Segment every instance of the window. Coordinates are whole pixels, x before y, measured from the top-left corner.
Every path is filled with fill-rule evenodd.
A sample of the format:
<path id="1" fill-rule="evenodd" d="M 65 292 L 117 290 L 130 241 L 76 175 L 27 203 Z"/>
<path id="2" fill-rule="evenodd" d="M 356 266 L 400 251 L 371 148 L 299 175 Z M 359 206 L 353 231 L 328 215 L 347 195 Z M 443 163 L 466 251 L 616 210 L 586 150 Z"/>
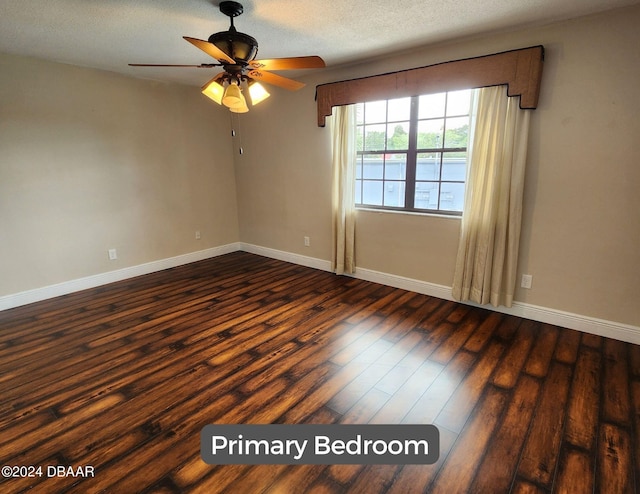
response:
<path id="1" fill-rule="evenodd" d="M 376 208 L 461 215 L 463 206 L 470 121 L 470 112 L 473 90 L 463 90 L 356 104 L 357 121 L 356 206 Z"/>

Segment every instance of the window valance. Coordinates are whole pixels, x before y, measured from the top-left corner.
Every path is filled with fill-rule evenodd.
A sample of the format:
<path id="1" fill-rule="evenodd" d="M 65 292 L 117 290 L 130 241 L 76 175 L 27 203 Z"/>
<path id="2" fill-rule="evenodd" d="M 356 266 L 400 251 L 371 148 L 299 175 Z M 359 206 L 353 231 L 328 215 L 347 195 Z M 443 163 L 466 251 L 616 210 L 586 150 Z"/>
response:
<path id="1" fill-rule="evenodd" d="M 316 92 L 318 115 L 318 126 L 325 127 L 325 117 L 332 115 L 332 107 L 364 102 L 412 96 L 437 92 L 502 85 L 508 85 L 508 96 L 520 96 L 520 108 L 525 109 L 536 109 L 538 100 L 544 55 L 543 45 L 489 55 L 441 63 L 429 66 L 350 80 L 317 85 Z"/>

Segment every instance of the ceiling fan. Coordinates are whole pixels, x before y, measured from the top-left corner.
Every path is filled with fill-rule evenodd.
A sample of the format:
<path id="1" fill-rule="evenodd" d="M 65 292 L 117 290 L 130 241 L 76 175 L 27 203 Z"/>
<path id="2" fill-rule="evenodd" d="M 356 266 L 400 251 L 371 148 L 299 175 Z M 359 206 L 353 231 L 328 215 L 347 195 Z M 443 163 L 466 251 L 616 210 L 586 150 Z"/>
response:
<path id="1" fill-rule="evenodd" d="M 185 36 L 183 38 L 218 61 L 218 63 L 205 63 L 197 65 L 155 64 L 129 64 L 130 66 L 147 67 L 192 67 L 205 68 L 222 67 L 223 71 L 202 86 L 202 92 L 217 103 L 225 106 L 235 113 L 244 113 L 248 111 L 247 101 L 241 92 L 247 87 L 251 101 L 254 106 L 270 96 L 260 81 L 290 90 L 297 90 L 304 87 L 303 83 L 266 71 L 270 70 L 281 70 L 323 68 L 326 63 L 318 56 L 308 56 L 259 60 L 255 60 L 258 50 L 258 43 L 255 38 L 236 30 L 233 19 L 243 13 L 243 5 L 234 1 L 222 1 L 219 5 L 220 11 L 231 19 L 229 30 L 212 34 L 207 41 Z"/>

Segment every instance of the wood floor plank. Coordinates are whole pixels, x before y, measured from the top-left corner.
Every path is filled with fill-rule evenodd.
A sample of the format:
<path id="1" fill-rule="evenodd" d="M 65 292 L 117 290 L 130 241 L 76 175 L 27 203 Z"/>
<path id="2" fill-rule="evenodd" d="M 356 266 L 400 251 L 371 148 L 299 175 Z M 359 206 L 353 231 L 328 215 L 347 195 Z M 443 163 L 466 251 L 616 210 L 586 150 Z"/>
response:
<path id="1" fill-rule="evenodd" d="M 571 377 L 571 368 L 563 364 L 557 363 L 552 363 L 540 396 L 540 401 L 531 425 L 530 433 L 525 445 L 518 471 L 520 476 L 546 488 L 551 488 L 560 448 L 565 417 L 565 406 L 567 402 Z"/>
<path id="2" fill-rule="evenodd" d="M 434 352 L 430 357 L 434 361 L 444 364 L 448 363 L 453 357 L 463 346 L 471 335 L 482 322 L 482 318 L 483 314 L 476 312 L 471 312 L 439 347 Z"/>
<path id="3" fill-rule="evenodd" d="M 362 349 L 366 350 L 380 339 L 380 333 L 373 332 L 373 329 L 377 327 L 383 320 L 379 317 L 374 315 L 361 321 L 354 326 L 355 333 L 358 333 L 358 338 L 346 346 L 338 353 L 332 357 L 332 361 L 338 365 L 345 365 L 357 357 Z"/>
<path id="4" fill-rule="evenodd" d="M 554 487 L 554 491 L 558 494 L 588 494 L 593 493 L 595 471 L 593 459 L 589 454 L 581 450 L 577 450 L 572 448 L 566 448 L 561 455 L 558 471 L 558 475 Z"/>
<path id="5" fill-rule="evenodd" d="M 422 295 L 417 294 L 414 298 L 409 300 L 398 310 L 392 312 L 387 318 L 386 322 L 392 329 L 385 334 L 385 338 L 390 341 L 395 342 L 403 338 L 409 331 L 413 330 L 421 324 L 423 320 L 435 312 L 435 311 L 442 303 L 440 300 Z"/>
<path id="6" fill-rule="evenodd" d="M 547 492 L 546 490 L 539 487 L 534 484 L 520 479 L 518 479 L 514 485 L 513 489 L 511 491 L 512 494 L 546 494 Z"/>
<path id="7" fill-rule="evenodd" d="M 420 367 L 415 370 L 408 379 L 400 385 L 396 386 L 396 390 L 392 393 L 390 398 L 372 418 L 370 423 L 383 424 L 397 424 L 403 421 L 409 410 L 412 410 L 416 404 L 442 371 L 443 366 L 429 360 L 425 360 Z M 413 415 L 415 417 L 422 413 L 419 405 Z M 390 393 L 391 391 L 387 385 L 383 391 Z"/>
<path id="8" fill-rule="evenodd" d="M 597 349 L 601 348 L 603 338 L 597 335 L 586 333 L 582 333 L 582 345 L 588 346 L 592 348 Z"/>
<path id="9" fill-rule="evenodd" d="M 505 317 L 501 314 L 497 313 L 491 313 L 479 326 L 465 343 L 464 348 L 469 351 L 474 352 L 479 352 L 484 347 L 500 325 Z"/>
<path id="10" fill-rule="evenodd" d="M 611 421 L 623 426 L 630 426 L 630 408 L 628 362 L 626 353 L 627 349 L 627 345 L 619 341 L 607 339 L 604 343 L 603 351 L 604 355 L 604 379 L 607 384 L 604 388 L 604 395 L 603 412 L 605 420 Z"/>
<path id="11" fill-rule="evenodd" d="M 415 423 L 432 424 L 464 378 L 471 367 L 476 358 L 476 354 L 462 351 L 458 354 L 438 375 L 434 381 L 429 385 L 402 420 L 403 423 Z"/>
<path id="12" fill-rule="evenodd" d="M 631 441 L 627 431 L 613 424 L 603 423 L 600 429 L 598 446 L 596 482 L 598 491 L 614 494 L 621 494 L 635 491 L 633 476 Z"/>
<path id="13" fill-rule="evenodd" d="M 0 312 L 0 465 L 93 465 L 96 478 L 1 478 L 1 493 L 42 492 L 46 493 L 123 492 L 157 493 L 296 492 L 476 492 L 543 493 L 587 491 L 633 492 L 640 474 L 640 351 L 637 346 L 389 287 L 241 252 L 226 255 Z M 441 456 L 434 465 L 322 465 L 292 466 L 207 465 L 200 457 L 199 433 L 209 423 L 437 424 L 440 430 Z"/>
<path id="14" fill-rule="evenodd" d="M 506 388 L 511 388 L 515 385 L 533 344 L 538 325 L 531 321 L 523 321 L 519 327 L 513 340 L 511 345 L 505 353 L 496 370 L 492 379 L 492 383 L 498 386 Z"/>
<path id="15" fill-rule="evenodd" d="M 505 316 L 498 325 L 494 333 L 494 338 L 495 338 L 506 343 L 513 341 L 515 333 L 525 320 L 515 317 Z"/>
<path id="16" fill-rule="evenodd" d="M 571 444 L 589 451 L 593 451 L 597 437 L 600 397 L 601 356 L 599 352 L 583 345 L 580 352 L 575 370 L 568 407 L 565 439 Z"/>
<path id="17" fill-rule="evenodd" d="M 531 377 L 524 375 L 519 381 L 512 395 L 504 416 L 494 437 L 488 444 L 486 454 L 480 465 L 478 472 L 471 486 L 470 491 L 475 492 L 507 492 L 511 489 L 525 439 L 531 423 L 540 389 L 539 383 Z"/>
<path id="18" fill-rule="evenodd" d="M 378 313 L 382 312 L 383 308 L 386 306 L 403 303 L 412 297 L 406 296 L 403 297 L 403 294 L 396 291 L 392 291 L 380 297 L 372 303 L 360 308 L 357 312 L 345 319 L 345 322 L 352 324 L 357 324 L 366 319 Z"/>
<path id="19" fill-rule="evenodd" d="M 558 337 L 558 328 L 544 323 L 540 328 L 537 339 L 524 367 L 524 371 L 530 375 L 541 378 L 546 376 L 552 358 L 554 353 Z"/>
<path id="20" fill-rule="evenodd" d="M 363 370 L 363 372 L 337 393 L 327 404 L 332 409 L 340 414 L 345 414 L 349 410 L 361 399 L 374 388 L 379 381 L 387 374 L 389 373 L 392 367 L 386 365 L 370 364 Z"/>
<path id="21" fill-rule="evenodd" d="M 446 316 L 446 321 L 453 324 L 459 324 L 466 316 L 471 310 L 470 306 L 464 305 L 458 305 Z"/>
<path id="22" fill-rule="evenodd" d="M 465 428 L 444 463 L 430 490 L 433 494 L 444 493 L 449 494 L 469 492 L 470 485 L 474 477 L 480 461 L 502 414 L 507 398 L 506 393 L 498 388 L 489 387 L 469 423 Z"/>
<path id="23" fill-rule="evenodd" d="M 369 423 L 371 419 L 384 405 L 389 400 L 390 395 L 373 387 L 353 405 L 344 415 L 340 423 L 347 424 Z"/>
<path id="24" fill-rule="evenodd" d="M 425 340 L 424 335 L 418 331 L 411 331 L 393 344 L 388 351 L 381 355 L 376 362 L 382 364 L 391 365 L 414 370 L 417 368 L 419 359 L 414 356 L 416 351 L 420 351 L 421 346 Z"/>
<path id="25" fill-rule="evenodd" d="M 491 344 L 478 360 L 476 364 L 466 376 L 437 417 L 434 422 L 436 425 L 444 427 L 454 432 L 459 433 L 465 424 L 474 408 L 478 403 L 481 395 L 485 391 L 487 383 L 504 349 L 504 345 L 500 342 L 495 341 Z"/>
<path id="26" fill-rule="evenodd" d="M 581 339 L 581 335 L 578 331 L 570 330 L 562 331 L 559 335 L 554 358 L 559 361 L 564 363 L 571 364 L 575 363 Z"/>

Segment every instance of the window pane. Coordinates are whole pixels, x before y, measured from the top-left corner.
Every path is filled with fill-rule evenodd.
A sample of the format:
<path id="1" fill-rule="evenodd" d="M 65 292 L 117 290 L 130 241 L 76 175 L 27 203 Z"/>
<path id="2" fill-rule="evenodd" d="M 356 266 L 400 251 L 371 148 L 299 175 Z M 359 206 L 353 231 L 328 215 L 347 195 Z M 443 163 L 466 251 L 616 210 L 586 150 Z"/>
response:
<path id="1" fill-rule="evenodd" d="M 384 178 L 388 180 L 405 180 L 406 176 L 406 155 L 400 154 L 396 154 L 391 156 L 387 156 L 385 160 L 385 173 Z"/>
<path id="2" fill-rule="evenodd" d="M 421 119 L 443 117 L 445 114 L 445 109 L 446 93 L 435 93 L 437 94 L 432 94 L 420 96 L 419 101 L 419 107 L 418 118 Z"/>
<path id="3" fill-rule="evenodd" d="M 397 181 L 384 181 L 384 205 L 394 207 L 404 207 L 405 183 Z"/>
<path id="4" fill-rule="evenodd" d="M 386 125 L 381 124 L 379 125 L 369 125 L 365 126 L 365 151 L 381 151 L 385 149 L 386 131 Z"/>
<path id="5" fill-rule="evenodd" d="M 462 211 L 467 169 L 467 148 L 469 144 L 469 116 L 473 90 L 465 90 L 446 93 L 441 93 L 356 104 L 358 162 L 356 170 L 356 202 L 358 206 L 406 208 L 405 197 L 408 190 L 415 189 L 413 200 L 415 209 L 425 211 L 444 211 L 457 213 Z M 413 164 L 415 156 L 415 169 L 409 170 L 409 163 Z M 415 181 L 409 184 L 408 176 Z"/>
<path id="6" fill-rule="evenodd" d="M 382 205 L 383 189 L 383 181 L 369 181 L 365 180 L 363 183 L 363 199 L 361 203 L 371 205 Z"/>
<path id="7" fill-rule="evenodd" d="M 440 209 L 447 211 L 455 211 L 462 212 L 463 208 L 465 185 L 461 183 L 452 183 L 442 182 L 441 186 Z"/>
<path id="8" fill-rule="evenodd" d="M 363 161 L 363 178 L 368 179 L 383 179 L 383 155 L 365 155 Z"/>
<path id="9" fill-rule="evenodd" d="M 442 172 L 442 180 L 464 182 L 466 178 L 466 153 L 443 153 Z"/>
<path id="10" fill-rule="evenodd" d="M 437 209 L 438 205 L 438 196 L 439 186 L 438 182 L 416 182 L 416 185 L 414 201 L 414 207 L 421 209 Z"/>
<path id="11" fill-rule="evenodd" d="M 444 148 L 466 148 L 468 144 L 469 124 L 469 116 L 464 117 L 450 118 L 446 118 L 446 130 Z"/>
<path id="12" fill-rule="evenodd" d="M 425 149 L 442 148 L 443 142 L 444 119 L 438 119 L 434 120 L 418 121 L 418 149 Z"/>
<path id="13" fill-rule="evenodd" d="M 416 172 L 416 180 L 439 180 L 440 153 L 421 153 L 417 155 Z"/>
<path id="14" fill-rule="evenodd" d="M 447 116 L 469 115 L 471 96 L 471 89 L 449 92 L 447 95 Z"/>
<path id="15" fill-rule="evenodd" d="M 365 123 L 371 124 L 372 123 L 381 123 L 386 122 L 386 108 L 387 106 L 386 101 L 377 101 L 375 102 L 371 102 L 365 103 Z"/>
<path id="16" fill-rule="evenodd" d="M 410 119 L 411 103 L 411 97 L 403 98 L 388 100 L 388 122 L 394 122 L 408 120 Z"/>
<path id="17" fill-rule="evenodd" d="M 387 124 L 387 150 L 407 150 L 409 142 L 409 121 L 406 122 Z"/>

